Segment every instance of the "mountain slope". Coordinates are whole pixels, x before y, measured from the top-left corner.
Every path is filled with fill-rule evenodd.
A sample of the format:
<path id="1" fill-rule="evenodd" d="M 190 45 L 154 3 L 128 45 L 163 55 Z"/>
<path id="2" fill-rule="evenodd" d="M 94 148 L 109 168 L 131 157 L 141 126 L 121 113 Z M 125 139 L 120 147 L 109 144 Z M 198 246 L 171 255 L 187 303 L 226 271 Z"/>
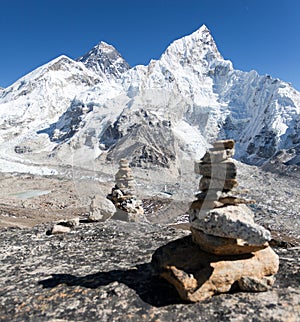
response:
<path id="1" fill-rule="evenodd" d="M 83 165 L 85 157 L 90 160 L 114 160 L 126 156 L 136 166 L 160 166 L 172 169 L 178 168 L 182 158 L 191 160 L 201 157 L 210 143 L 219 138 L 233 138 L 236 142 L 236 157 L 248 163 L 260 164 L 283 155 L 280 160 L 297 164 L 300 147 L 300 94 L 288 84 L 268 76 L 261 76 L 255 71 L 246 72 L 235 70 L 231 62 L 223 59 L 207 27 L 203 25 L 199 30 L 170 44 L 159 60 L 151 61 L 148 66 L 139 65 L 131 68 L 113 46 L 102 42 L 76 61 L 64 56 L 58 58 L 27 75 L 0 93 L 0 130 L 1 138 L 0 155 L 15 158 L 14 146 L 18 145 L 30 147 L 32 154 L 38 154 L 42 147 L 46 154 L 34 160 L 39 164 L 47 154 L 62 163 L 74 162 L 74 154 Z M 22 160 L 31 159 L 30 155 L 24 155 Z"/>

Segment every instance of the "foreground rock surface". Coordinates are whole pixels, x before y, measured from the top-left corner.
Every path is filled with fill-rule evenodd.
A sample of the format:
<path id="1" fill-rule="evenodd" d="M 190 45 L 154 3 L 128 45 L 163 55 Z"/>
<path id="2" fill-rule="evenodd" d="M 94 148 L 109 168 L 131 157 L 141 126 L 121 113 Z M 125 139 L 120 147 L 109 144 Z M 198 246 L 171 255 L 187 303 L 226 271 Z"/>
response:
<path id="1" fill-rule="evenodd" d="M 8 228 L 0 229 L 0 321 L 179 321 L 297 321 L 300 307 L 300 278 L 299 247 L 283 248 L 274 248 L 280 258 L 280 267 L 272 289 L 264 293 L 256 293 L 248 292 L 218 295 L 199 303 L 187 304 L 180 299 L 175 289 L 164 280 L 153 275 L 150 264 L 151 258 L 156 249 L 172 241 L 188 235 L 189 231 L 176 230 L 165 226 L 107 220 L 105 223 L 99 222 L 87 224 L 82 223 L 68 234 L 47 236 L 48 225 L 40 225 L 30 229 Z M 241 282 L 241 286 L 256 283 L 248 279 Z"/>

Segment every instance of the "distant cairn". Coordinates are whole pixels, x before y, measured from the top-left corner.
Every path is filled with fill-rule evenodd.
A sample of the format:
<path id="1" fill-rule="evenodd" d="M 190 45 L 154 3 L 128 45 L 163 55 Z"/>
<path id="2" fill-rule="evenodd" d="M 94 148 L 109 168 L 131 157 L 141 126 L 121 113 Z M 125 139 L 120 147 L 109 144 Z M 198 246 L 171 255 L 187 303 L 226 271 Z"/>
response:
<path id="1" fill-rule="evenodd" d="M 136 194 L 135 183 L 132 172 L 131 168 L 129 166 L 129 162 L 125 159 L 121 159 L 119 162 L 119 169 L 115 176 L 116 185 L 112 188 L 112 192 L 106 197 L 113 202 L 117 210 L 112 219 L 115 219 L 132 222 L 136 222 L 147 221 L 144 215 L 144 211 L 141 205 L 141 201 L 137 199 Z"/>

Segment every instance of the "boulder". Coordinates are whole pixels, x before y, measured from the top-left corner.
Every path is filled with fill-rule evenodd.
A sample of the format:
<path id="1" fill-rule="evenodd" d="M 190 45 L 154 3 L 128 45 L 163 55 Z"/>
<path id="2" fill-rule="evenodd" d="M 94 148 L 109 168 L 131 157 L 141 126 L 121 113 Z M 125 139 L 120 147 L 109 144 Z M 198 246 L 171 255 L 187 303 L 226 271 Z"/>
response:
<path id="1" fill-rule="evenodd" d="M 277 255 L 270 247 L 248 254 L 224 256 L 219 256 L 205 252 L 198 247 L 192 240 L 191 235 L 172 242 L 157 249 L 152 257 L 152 265 L 155 272 L 174 286 L 182 299 L 186 301 L 195 302 L 202 301 L 216 294 L 229 292 L 234 287 L 239 287 L 239 281 L 242 288 L 248 290 L 245 282 L 247 277 L 254 281 L 264 281 L 264 278 L 271 276 L 277 273 L 279 265 L 279 260 Z M 256 287 L 257 291 L 266 290 L 261 287 Z"/>
<path id="2" fill-rule="evenodd" d="M 238 285 L 239 287 L 242 291 L 255 292 L 264 292 L 270 290 L 273 285 L 275 281 L 275 277 L 273 276 L 266 276 L 262 278 L 258 278 L 246 276 L 244 276 L 238 281 Z"/>
<path id="3" fill-rule="evenodd" d="M 58 224 L 55 224 L 50 231 L 49 234 L 55 235 L 56 234 L 61 234 L 68 233 L 72 230 L 71 229 L 70 227 Z"/>
<path id="4" fill-rule="evenodd" d="M 127 222 L 147 222 L 147 220 L 144 214 L 144 211 L 142 207 L 141 206 L 137 206 L 131 211 L 126 211 L 119 208 L 116 208 L 116 212 L 115 213 L 112 217 L 111 219 L 115 220 L 119 220 Z"/>
<path id="5" fill-rule="evenodd" d="M 92 200 L 90 205 L 90 209 L 88 219 L 90 221 L 104 221 L 112 217 L 115 212 L 116 212 L 116 208 L 114 204 L 108 199 L 100 195 L 96 195 Z"/>

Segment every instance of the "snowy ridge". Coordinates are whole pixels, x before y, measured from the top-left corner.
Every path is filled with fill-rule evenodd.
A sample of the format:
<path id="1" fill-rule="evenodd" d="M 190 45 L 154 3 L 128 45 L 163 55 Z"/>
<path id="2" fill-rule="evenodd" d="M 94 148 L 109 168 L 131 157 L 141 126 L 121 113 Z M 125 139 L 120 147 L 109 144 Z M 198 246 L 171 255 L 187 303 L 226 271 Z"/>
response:
<path id="1" fill-rule="evenodd" d="M 30 160 L 39 165 L 49 161 L 70 164 L 76 160 L 83 166 L 85 157 L 92 164 L 94 159 L 99 163 L 127 156 L 134 165 L 140 167 L 156 166 L 168 168 L 177 174 L 181 158 L 190 159 L 199 158 L 212 141 L 219 138 L 232 138 L 237 142 L 236 157 L 245 162 L 258 165 L 284 154 L 280 161 L 299 164 L 300 146 L 300 94 L 288 84 L 272 77 L 259 75 L 256 71 L 245 72 L 234 69 L 231 61 L 223 59 L 207 27 L 203 25 L 199 30 L 172 43 L 158 60 L 152 60 L 148 66 L 139 65 L 131 68 L 114 47 L 104 42 L 100 43 L 76 61 L 62 55 L 35 70 L 0 92 L 0 159 L 5 157 L 6 163 Z"/>

